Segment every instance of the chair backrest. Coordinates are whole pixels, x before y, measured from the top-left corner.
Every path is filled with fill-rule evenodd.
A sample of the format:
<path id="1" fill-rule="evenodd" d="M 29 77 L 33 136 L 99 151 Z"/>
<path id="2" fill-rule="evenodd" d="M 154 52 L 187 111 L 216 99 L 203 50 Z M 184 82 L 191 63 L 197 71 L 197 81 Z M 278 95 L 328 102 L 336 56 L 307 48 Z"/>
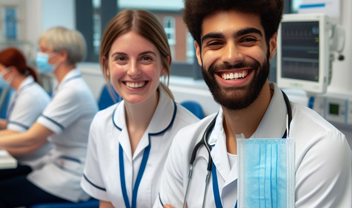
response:
<path id="1" fill-rule="evenodd" d="M 201 106 L 198 102 L 194 101 L 184 101 L 180 103 L 180 104 L 191 112 L 200 119 L 203 119 L 204 118 L 204 114 Z"/>
<path id="2" fill-rule="evenodd" d="M 6 119 L 6 118 L 8 107 L 13 90 L 9 88 L 4 89 L 0 88 L 0 118 L 2 119 Z"/>
<path id="3" fill-rule="evenodd" d="M 105 84 L 101 92 L 100 97 L 98 101 L 98 104 L 99 110 L 102 110 L 116 103 L 110 94 L 110 93 L 106 84 Z M 113 91 L 118 99 L 119 99 L 119 95 L 113 90 Z"/>

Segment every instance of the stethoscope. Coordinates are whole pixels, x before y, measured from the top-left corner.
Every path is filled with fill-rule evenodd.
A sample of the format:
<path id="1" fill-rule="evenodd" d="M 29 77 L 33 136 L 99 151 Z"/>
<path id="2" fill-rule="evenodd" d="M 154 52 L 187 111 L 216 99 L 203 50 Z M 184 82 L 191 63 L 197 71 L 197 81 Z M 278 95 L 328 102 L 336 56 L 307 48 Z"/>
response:
<path id="1" fill-rule="evenodd" d="M 215 167 L 212 160 L 211 153 L 212 147 L 209 145 L 208 140 L 213 128 L 214 128 L 216 121 L 217 115 L 216 115 L 213 120 L 209 123 L 204 132 L 202 138 L 197 144 L 194 148 L 191 155 L 190 163 L 190 167 L 188 177 L 188 181 L 184 198 L 183 207 L 184 208 L 186 207 L 187 199 L 189 188 L 190 183 L 192 178 L 194 163 L 198 150 L 203 146 L 205 147 L 208 153 L 207 176 L 206 174 L 205 187 L 203 196 L 203 200 L 202 207 L 204 208 L 205 206 L 205 197 L 207 192 L 208 186 L 212 172 L 212 168 Z M 290 103 L 288 98 L 286 94 L 282 91 L 287 111 L 286 126 L 286 130 L 283 136 L 283 138 L 287 138 L 288 132 L 289 134 L 290 125 L 292 118 L 292 111 Z M 218 192 L 216 198 L 214 195 L 215 201 L 215 203 L 217 207 L 222 207 L 219 194 L 218 191 L 214 190 L 214 192 Z M 213 183 L 217 183 L 218 182 L 213 179 Z M 236 206 L 234 207 L 237 207 L 237 203 L 236 201 Z M 216 169 L 215 172 L 215 177 L 216 175 Z"/>

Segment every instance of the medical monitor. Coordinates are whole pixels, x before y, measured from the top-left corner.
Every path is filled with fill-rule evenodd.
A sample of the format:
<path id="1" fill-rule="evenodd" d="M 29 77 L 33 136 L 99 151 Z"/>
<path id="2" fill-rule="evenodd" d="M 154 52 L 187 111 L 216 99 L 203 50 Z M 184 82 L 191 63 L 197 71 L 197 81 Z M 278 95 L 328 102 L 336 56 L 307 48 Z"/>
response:
<path id="1" fill-rule="evenodd" d="M 279 28 L 278 34 L 277 53 L 277 85 L 281 88 L 299 89 L 314 93 L 325 93 L 329 80 L 330 59 L 329 44 L 329 27 L 328 16 L 323 14 L 289 14 L 284 16 Z"/>

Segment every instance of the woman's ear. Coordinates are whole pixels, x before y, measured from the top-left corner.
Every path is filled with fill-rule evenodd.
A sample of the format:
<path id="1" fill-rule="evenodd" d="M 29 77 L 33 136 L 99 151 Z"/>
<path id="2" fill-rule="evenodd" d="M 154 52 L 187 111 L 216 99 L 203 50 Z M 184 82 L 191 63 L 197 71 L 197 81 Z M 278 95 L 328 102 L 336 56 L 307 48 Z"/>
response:
<path id="1" fill-rule="evenodd" d="M 101 65 L 103 68 L 103 70 L 108 78 L 110 78 L 110 72 L 108 68 L 107 60 L 104 55 L 101 59 Z"/>
<path id="2" fill-rule="evenodd" d="M 169 56 L 167 56 L 167 60 L 170 67 L 171 64 L 171 57 Z"/>

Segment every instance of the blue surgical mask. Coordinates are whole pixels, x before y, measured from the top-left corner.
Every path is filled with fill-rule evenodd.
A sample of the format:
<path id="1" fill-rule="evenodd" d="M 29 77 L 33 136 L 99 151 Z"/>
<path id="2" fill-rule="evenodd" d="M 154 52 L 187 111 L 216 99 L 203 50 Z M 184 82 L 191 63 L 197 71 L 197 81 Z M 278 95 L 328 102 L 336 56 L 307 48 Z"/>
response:
<path id="1" fill-rule="evenodd" d="M 9 67 L 7 68 L 0 73 L 0 88 L 3 89 L 8 88 L 13 79 L 13 76 L 10 77 L 6 80 L 3 79 L 3 76 L 7 73 L 9 72 Z"/>
<path id="2" fill-rule="evenodd" d="M 278 208 L 283 207 L 290 208 L 294 208 L 295 189 L 294 184 L 295 177 L 294 174 L 294 140 L 289 138 L 285 139 L 279 138 L 281 139 L 237 139 L 238 151 L 238 158 L 239 174 L 238 178 L 239 208 L 244 207 L 263 207 Z"/>
<path id="3" fill-rule="evenodd" d="M 52 73 L 55 69 L 58 66 L 55 64 L 50 64 L 49 62 L 49 58 L 53 57 L 53 55 L 51 55 L 44 53 L 38 52 L 36 58 L 36 63 L 37 67 L 41 72 L 46 73 Z"/>

